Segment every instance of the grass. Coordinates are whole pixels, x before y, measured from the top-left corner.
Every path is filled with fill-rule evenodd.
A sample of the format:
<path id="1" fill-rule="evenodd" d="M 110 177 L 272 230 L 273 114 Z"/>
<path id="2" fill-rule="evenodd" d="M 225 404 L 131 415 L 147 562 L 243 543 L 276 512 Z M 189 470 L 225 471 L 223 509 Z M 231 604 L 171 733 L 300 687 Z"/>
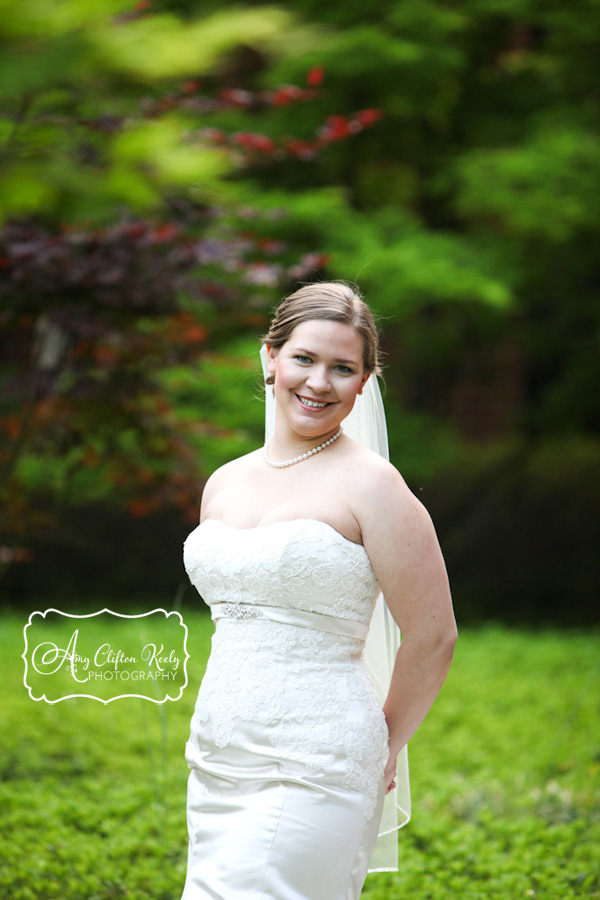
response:
<path id="1" fill-rule="evenodd" d="M 399 833 L 400 872 L 369 875 L 363 894 L 369 900 L 447 900 L 452 897 L 554 900 L 558 898 L 600 898 L 600 678 L 598 633 L 525 633 L 490 627 L 462 633 L 450 677 L 434 709 L 410 745 L 413 821 Z M 185 876 L 186 852 L 185 791 L 188 772 L 183 753 L 196 693 L 209 650 L 211 626 L 207 617 L 194 611 L 182 613 L 189 630 L 189 684 L 181 700 L 158 706 L 144 700 L 119 700 L 105 706 L 93 700 L 74 699 L 51 705 L 30 700 L 23 685 L 23 630 L 29 614 L 3 616 L 0 637 L 0 663 L 4 696 L 0 721 L 0 798 L 4 839 L 0 844 L 0 896 L 18 900 L 112 900 L 118 898 L 179 900 Z"/>

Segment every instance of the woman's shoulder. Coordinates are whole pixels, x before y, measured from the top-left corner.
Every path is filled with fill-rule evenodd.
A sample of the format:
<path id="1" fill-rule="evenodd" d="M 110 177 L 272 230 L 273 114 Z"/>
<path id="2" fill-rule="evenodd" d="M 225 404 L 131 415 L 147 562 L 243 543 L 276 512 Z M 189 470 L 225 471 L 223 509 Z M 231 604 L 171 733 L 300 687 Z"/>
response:
<path id="1" fill-rule="evenodd" d="M 393 464 L 370 449 L 357 445 L 353 450 L 352 479 L 354 503 L 358 519 L 365 523 L 375 518 L 380 521 L 389 518 L 403 521 L 408 525 L 428 516 L 427 510 L 409 487 L 401 473 Z"/>
<path id="2" fill-rule="evenodd" d="M 348 467 L 354 474 L 357 486 L 361 487 L 364 492 L 368 494 L 374 489 L 383 490 L 391 486 L 409 491 L 403 477 L 394 465 L 376 452 L 349 438 L 347 445 L 347 455 L 346 459 Z M 360 477 L 356 477 L 358 473 Z"/>
<path id="3" fill-rule="evenodd" d="M 261 450 L 256 450 L 234 459 L 222 465 L 211 474 L 206 483 L 203 492 L 203 507 L 207 504 L 213 497 L 225 490 L 234 486 L 237 481 L 246 479 L 256 471 L 260 463 Z"/>
<path id="4" fill-rule="evenodd" d="M 254 471 L 260 465 L 261 457 L 261 449 L 250 452 L 242 456 L 233 459 L 221 466 L 212 473 L 207 482 L 207 488 L 210 483 L 216 486 L 224 485 L 233 479 L 246 477 Z"/>

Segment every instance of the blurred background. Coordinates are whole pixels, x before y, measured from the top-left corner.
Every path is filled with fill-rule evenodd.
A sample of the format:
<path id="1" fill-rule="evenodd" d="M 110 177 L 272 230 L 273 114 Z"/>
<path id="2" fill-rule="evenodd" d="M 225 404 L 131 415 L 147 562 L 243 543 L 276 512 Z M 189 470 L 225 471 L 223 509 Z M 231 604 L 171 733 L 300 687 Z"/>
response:
<path id="1" fill-rule="evenodd" d="M 449 569 L 460 623 L 589 625 L 600 620 L 597 564 L 600 509 L 600 253 L 600 52 L 600 7 L 592 0 L 565 3 L 530 0 L 385 0 L 376 4 L 293 0 L 280 7 L 187 0 L 0 0 L 0 116 L 1 480 L 0 595 L 5 605 L 26 611 L 59 602 L 63 608 L 173 601 L 196 602 L 182 569 L 180 544 L 197 521 L 202 484 L 216 466 L 262 443 L 263 416 L 257 347 L 274 305 L 302 282 L 330 279 L 356 281 L 380 319 L 386 357 L 385 394 L 393 461 L 434 517 Z"/>
<path id="2" fill-rule="evenodd" d="M 301 283 L 332 279 L 356 282 L 380 318 L 385 354 L 384 387 L 392 460 L 433 516 L 447 562 L 461 635 L 447 685 L 409 747 L 414 819 L 399 835 L 400 871 L 369 876 L 363 894 L 371 900 L 488 900 L 600 898 L 600 767 L 598 677 L 600 502 L 600 6 L 597 0 L 332 0 L 291 0 L 283 6 L 184 0 L 0 0 L 0 682 L 0 802 L 5 839 L 0 842 L 0 895 L 16 900 L 176 900 L 182 895 L 187 851 L 184 744 L 211 640 L 211 622 L 182 568 L 182 541 L 197 522 L 203 482 L 217 466 L 262 444 L 264 415 L 258 347 L 274 306 Z M 23 684 L 23 634 L 29 614 L 50 607 L 83 616 L 108 606 L 126 616 L 161 608 L 181 610 L 189 633 L 189 683 L 180 702 L 158 705 L 148 700 L 32 702 Z"/>

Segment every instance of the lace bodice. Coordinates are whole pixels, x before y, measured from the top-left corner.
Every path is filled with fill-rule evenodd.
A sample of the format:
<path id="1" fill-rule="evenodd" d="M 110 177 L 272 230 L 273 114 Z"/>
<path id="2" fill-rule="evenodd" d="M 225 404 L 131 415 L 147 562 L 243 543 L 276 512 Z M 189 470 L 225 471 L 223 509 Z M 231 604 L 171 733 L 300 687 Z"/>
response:
<path id="1" fill-rule="evenodd" d="M 207 519 L 190 534 L 184 545 L 184 563 L 190 579 L 208 605 L 224 602 L 260 604 L 292 608 L 334 616 L 368 624 L 379 588 L 365 548 L 348 540 L 331 526 L 319 520 L 299 519 L 277 522 L 254 528 L 237 529 L 215 519 Z"/>
<path id="2" fill-rule="evenodd" d="M 352 636 L 240 615 L 218 619 L 211 654 L 196 704 L 186 756 L 191 765 L 199 764 L 199 755 L 209 736 L 220 749 L 236 742 L 236 722 L 258 723 L 278 758 L 317 772 L 335 770 L 334 760 L 344 760 L 339 786 L 362 793 L 366 818 L 373 816 L 379 784 L 388 753 L 388 732 L 378 697 L 366 670 L 363 657 L 364 641 Z M 302 611 L 368 625 L 379 588 L 365 548 L 348 540 L 331 526 L 315 519 L 288 520 L 254 528 L 236 528 L 209 518 L 192 531 L 184 545 L 184 563 L 191 581 L 209 606 L 226 603 L 243 610 L 243 604 Z"/>

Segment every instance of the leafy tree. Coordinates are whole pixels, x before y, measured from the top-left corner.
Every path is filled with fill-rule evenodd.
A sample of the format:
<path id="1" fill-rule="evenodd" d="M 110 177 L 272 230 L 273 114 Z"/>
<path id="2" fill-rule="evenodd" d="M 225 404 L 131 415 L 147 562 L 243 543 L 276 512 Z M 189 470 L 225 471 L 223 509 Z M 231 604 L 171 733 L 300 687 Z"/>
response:
<path id="1" fill-rule="evenodd" d="M 1 120 L 5 136 L 0 211 L 6 222 L 0 237 L 3 406 L 0 429 L 3 438 L 0 456 L 4 539 L 24 541 L 53 527 L 64 502 L 89 502 L 105 496 L 138 516 L 175 504 L 196 514 L 198 480 L 207 467 L 198 451 L 207 427 L 201 407 L 191 420 L 173 402 L 183 365 L 191 366 L 219 336 L 263 324 L 263 307 L 282 278 L 298 278 L 320 262 L 320 255 L 287 250 L 283 242 L 254 232 L 254 211 L 235 184 L 235 170 L 280 159 L 299 160 L 378 121 L 376 110 L 328 120 L 313 137 L 271 139 L 250 129 L 248 115 L 315 100 L 323 74 L 317 66 L 308 73 L 306 88 L 290 85 L 254 93 L 224 84 L 226 69 L 211 75 L 223 53 L 251 40 L 256 46 L 281 31 L 286 16 L 275 10 L 248 10 L 187 23 L 168 13 L 150 14 L 142 3 L 132 13 L 123 2 L 65 3 L 60 9 L 32 0 L 13 8 L 2 24 L 6 66 L 0 72 Z M 211 118 L 231 112 L 247 126 L 233 131 L 207 126 Z M 255 295 L 249 306 L 240 305 L 240 284 Z M 281 209 L 266 216 L 271 223 L 281 218 Z"/>
<path id="2" fill-rule="evenodd" d="M 389 387 L 404 410 L 441 417 L 477 439 L 520 432 L 538 438 L 581 432 L 597 437 L 600 418 L 596 335 L 599 327 L 597 198 L 600 194 L 598 79 L 600 75 L 600 9 L 590 0 L 565 5 L 537 0 L 462 1 L 450 4 L 442 0 L 386 0 L 368 17 L 364 5 L 295 0 L 286 7 L 325 29 L 263 74 L 263 82 L 294 80 L 299 72 L 318 62 L 328 73 L 328 102 L 338 109 L 372 100 L 386 114 L 381 126 L 350 144 L 340 144 L 298 175 L 283 167 L 261 180 L 262 185 L 295 189 L 305 235 L 312 227 L 313 241 L 328 250 L 330 275 L 358 279 L 375 307 L 395 321 L 387 324 L 388 342 L 395 359 Z M 481 407 L 495 408 L 506 394 L 505 410 L 497 410 L 495 430 L 486 415 L 459 414 L 467 386 Z M 333 190 L 338 199 L 332 228 L 327 201 Z M 282 110 L 281 130 L 289 127 L 291 111 Z"/>

